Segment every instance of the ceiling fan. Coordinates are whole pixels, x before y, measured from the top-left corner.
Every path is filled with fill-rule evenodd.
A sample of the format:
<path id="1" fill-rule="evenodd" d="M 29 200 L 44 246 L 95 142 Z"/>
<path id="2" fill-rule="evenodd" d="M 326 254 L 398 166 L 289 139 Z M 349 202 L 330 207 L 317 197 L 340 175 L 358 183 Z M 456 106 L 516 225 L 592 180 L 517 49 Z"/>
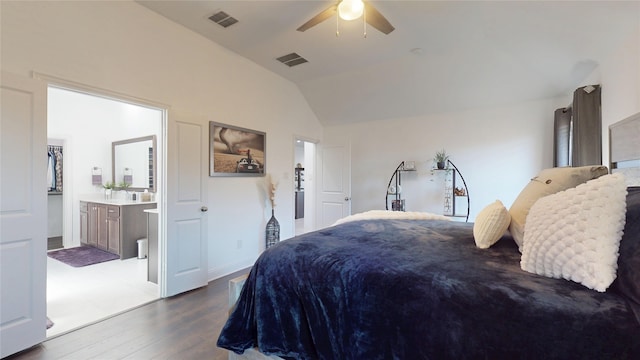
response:
<path id="1" fill-rule="evenodd" d="M 385 34 L 389 34 L 395 29 L 383 15 L 372 5 L 368 1 L 358 0 L 342 0 L 337 2 L 325 10 L 316 15 L 301 26 L 296 30 L 303 32 L 337 14 L 342 20 L 353 20 L 364 16 L 364 21 L 373 27 Z"/>

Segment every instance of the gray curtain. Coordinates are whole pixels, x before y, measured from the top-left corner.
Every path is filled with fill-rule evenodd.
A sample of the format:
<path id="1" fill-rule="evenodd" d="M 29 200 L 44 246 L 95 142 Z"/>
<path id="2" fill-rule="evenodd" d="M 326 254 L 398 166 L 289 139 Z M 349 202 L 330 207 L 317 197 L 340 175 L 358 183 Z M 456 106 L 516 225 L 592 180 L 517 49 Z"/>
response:
<path id="1" fill-rule="evenodd" d="M 579 88 L 574 91 L 572 110 L 573 110 L 573 118 L 572 125 L 573 129 L 572 140 L 572 147 L 571 166 L 581 166 L 602 164 L 602 132 L 601 109 L 601 87 L 598 85 L 591 85 Z"/>
<path id="2" fill-rule="evenodd" d="M 554 117 L 554 167 L 565 167 L 571 165 L 571 151 L 570 153 L 571 145 L 571 132 L 572 110 L 571 108 L 561 108 L 555 110 Z"/>

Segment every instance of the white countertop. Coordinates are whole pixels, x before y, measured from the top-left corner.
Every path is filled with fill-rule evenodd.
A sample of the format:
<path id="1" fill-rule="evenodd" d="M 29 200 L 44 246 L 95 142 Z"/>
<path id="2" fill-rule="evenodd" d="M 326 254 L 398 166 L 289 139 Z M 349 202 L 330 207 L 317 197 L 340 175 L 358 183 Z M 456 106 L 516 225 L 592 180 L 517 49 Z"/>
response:
<path id="1" fill-rule="evenodd" d="M 158 212 L 160 211 L 156 208 L 152 208 L 154 209 L 146 209 L 142 211 L 144 212 L 156 214 L 160 213 Z"/>
<path id="2" fill-rule="evenodd" d="M 122 206 L 130 205 L 153 204 L 157 203 L 154 201 L 149 201 L 145 202 L 137 200 L 130 200 L 118 198 L 116 199 L 106 199 L 98 197 L 80 197 L 80 201 L 97 203 L 109 205 L 113 205 Z"/>

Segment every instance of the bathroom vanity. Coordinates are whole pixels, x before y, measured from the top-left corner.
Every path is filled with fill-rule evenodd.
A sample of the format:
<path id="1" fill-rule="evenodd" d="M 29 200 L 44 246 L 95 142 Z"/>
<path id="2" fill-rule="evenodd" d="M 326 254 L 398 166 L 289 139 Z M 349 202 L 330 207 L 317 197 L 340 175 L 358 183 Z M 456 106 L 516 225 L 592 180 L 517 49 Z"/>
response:
<path id="1" fill-rule="evenodd" d="M 83 245 L 89 245 L 119 255 L 121 260 L 137 256 L 137 239 L 147 238 L 147 216 L 144 210 L 149 209 L 155 209 L 157 205 L 155 202 L 143 202 L 119 199 L 115 200 L 80 200 L 80 237 Z"/>

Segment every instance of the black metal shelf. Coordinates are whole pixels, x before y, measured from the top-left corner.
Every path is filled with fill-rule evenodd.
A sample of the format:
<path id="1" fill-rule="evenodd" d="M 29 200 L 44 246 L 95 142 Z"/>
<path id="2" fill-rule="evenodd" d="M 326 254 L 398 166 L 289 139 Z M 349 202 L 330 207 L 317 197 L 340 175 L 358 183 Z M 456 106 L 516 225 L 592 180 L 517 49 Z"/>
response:
<path id="1" fill-rule="evenodd" d="M 304 168 L 302 167 L 296 167 L 295 169 L 294 167 L 295 173 L 294 178 L 296 191 L 303 191 L 304 189 L 303 185 L 304 179 Z"/>
<path id="2" fill-rule="evenodd" d="M 395 170 L 392 175 L 390 179 L 386 189 L 385 204 L 385 209 L 389 211 L 389 196 L 393 196 L 396 198 L 392 200 L 392 210 L 397 211 L 404 211 L 404 199 L 400 198 L 399 188 L 401 185 L 401 172 L 415 171 L 415 168 L 405 168 L 405 163 L 406 162 L 402 161 Z M 389 193 L 389 189 L 394 181 L 395 178 L 395 193 Z"/>
<path id="3" fill-rule="evenodd" d="M 444 216 L 453 217 L 465 218 L 465 222 L 468 222 L 470 211 L 470 198 L 468 188 L 465 180 L 456 165 L 449 160 L 447 160 L 447 166 L 441 169 L 437 168 L 431 169 L 434 171 L 443 171 L 452 172 L 451 204 L 452 214 Z M 404 199 L 401 199 L 401 195 L 399 191 L 402 181 L 402 172 L 409 171 L 415 171 L 415 168 L 405 169 L 405 161 L 402 161 L 393 172 L 386 189 L 385 202 L 385 209 L 389 211 L 389 197 L 392 197 L 392 210 L 397 211 L 404 211 L 405 209 Z M 466 215 L 460 215 L 456 214 L 455 205 L 457 197 L 467 197 L 467 211 Z M 456 172 L 463 183 L 465 195 L 455 195 L 456 185 Z M 389 189 L 395 180 L 395 193 L 389 193 Z"/>
<path id="4" fill-rule="evenodd" d="M 465 180 L 463 176 L 455 164 L 449 160 L 447 160 L 447 165 L 451 165 L 452 169 L 448 167 L 441 169 L 436 168 L 432 170 L 441 171 L 453 171 L 452 178 L 451 199 L 451 203 L 452 215 L 444 215 L 450 217 L 465 217 L 465 222 L 468 222 L 469 217 L 470 213 L 470 198 L 468 188 Z M 467 197 L 467 211 L 466 215 L 457 215 L 455 207 L 456 203 L 455 199 L 458 197 Z M 456 187 L 456 173 L 459 175 L 464 187 L 465 195 L 455 195 Z"/>

